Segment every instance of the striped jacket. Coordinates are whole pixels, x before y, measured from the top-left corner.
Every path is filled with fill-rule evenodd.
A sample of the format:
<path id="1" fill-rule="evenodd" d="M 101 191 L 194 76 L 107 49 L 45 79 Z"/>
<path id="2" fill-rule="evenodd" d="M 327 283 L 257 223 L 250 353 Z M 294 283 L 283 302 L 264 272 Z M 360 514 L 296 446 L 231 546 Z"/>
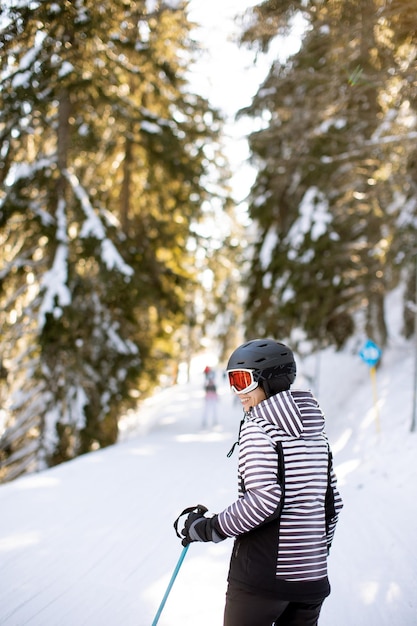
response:
<path id="1" fill-rule="evenodd" d="M 278 393 L 253 408 L 242 424 L 239 441 L 239 499 L 216 516 L 216 524 L 224 536 L 236 537 L 230 564 L 228 580 L 251 590 L 269 592 L 284 600 L 313 601 L 327 596 L 331 592 L 327 574 L 327 559 L 342 501 L 336 487 L 336 478 L 332 466 L 330 449 L 324 432 L 324 416 L 316 400 L 310 392 L 290 390 Z"/>

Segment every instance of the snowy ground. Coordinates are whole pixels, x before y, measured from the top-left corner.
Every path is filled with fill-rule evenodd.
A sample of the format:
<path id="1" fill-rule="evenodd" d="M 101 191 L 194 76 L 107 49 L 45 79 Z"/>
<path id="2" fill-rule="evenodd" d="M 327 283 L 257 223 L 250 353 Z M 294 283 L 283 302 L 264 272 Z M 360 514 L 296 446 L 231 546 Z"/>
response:
<path id="1" fill-rule="evenodd" d="M 172 523 L 185 506 L 205 504 L 213 514 L 235 499 L 237 452 L 230 460 L 225 456 L 236 438 L 241 412 L 218 372 L 220 427 L 203 431 L 200 427 L 204 401 L 201 369 L 193 372 L 192 382 L 166 389 L 147 402 L 139 415 L 126 421 L 123 441 L 112 448 L 90 454 L 59 467 L 0 486 L 0 624 L 6 626 L 150 626 L 182 550 L 173 528 Z M 382 366 L 377 374 L 378 418 L 375 410 L 369 371 L 355 352 L 336 354 L 327 350 L 318 362 L 308 361 L 299 366 L 298 387 L 304 382 L 302 372 L 310 373 L 319 367 L 317 394 L 326 413 L 328 434 L 333 448 L 340 489 L 345 502 L 330 558 L 331 595 L 324 604 L 320 626 L 413 626 L 417 624 L 417 552 L 416 529 L 417 433 L 409 434 L 412 410 L 414 363 L 413 345 L 398 340 L 384 355 Z M 160 619 L 159 626 L 221 626 L 231 539 L 216 545 L 191 544 Z"/>

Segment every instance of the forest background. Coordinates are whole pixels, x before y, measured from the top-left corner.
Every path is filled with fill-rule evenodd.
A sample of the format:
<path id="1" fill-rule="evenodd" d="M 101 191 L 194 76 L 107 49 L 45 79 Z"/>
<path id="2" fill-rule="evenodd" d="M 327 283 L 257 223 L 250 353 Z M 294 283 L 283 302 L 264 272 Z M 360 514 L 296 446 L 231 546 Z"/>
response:
<path id="1" fill-rule="evenodd" d="M 248 106 L 235 113 L 254 122 L 248 138 L 251 166 L 256 173 L 243 218 L 229 185 L 233 172 L 225 152 L 224 113 L 192 88 L 189 71 L 203 52 L 193 35 L 197 26 L 189 18 L 188 1 L 72 0 L 10 0 L 2 5 L 0 20 L 0 402 L 0 480 L 5 481 L 117 442 L 119 419 L 157 387 L 177 382 L 179 364 L 186 364 L 209 341 L 215 343 L 221 363 L 241 339 L 269 335 L 288 342 L 301 355 L 332 345 L 341 350 L 353 333 L 370 338 L 383 348 L 389 340 L 385 318 L 385 300 L 392 290 L 402 285 L 404 336 L 408 338 L 415 332 L 417 264 L 417 75 L 417 11 L 412 0 L 272 0 L 256 4 L 237 18 L 240 45 L 272 59 L 268 73 Z M 299 50 L 292 55 L 272 54 L 278 40 L 282 49 L 295 24 L 303 24 Z"/>

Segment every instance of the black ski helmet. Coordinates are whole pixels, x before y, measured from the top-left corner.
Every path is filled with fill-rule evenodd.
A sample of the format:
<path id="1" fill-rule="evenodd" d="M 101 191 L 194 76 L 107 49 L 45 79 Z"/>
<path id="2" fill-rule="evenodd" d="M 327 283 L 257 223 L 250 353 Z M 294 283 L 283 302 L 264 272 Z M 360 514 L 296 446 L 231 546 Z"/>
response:
<path id="1" fill-rule="evenodd" d="M 296 375 L 296 365 L 293 354 L 290 348 L 284 344 L 271 339 L 256 339 L 240 345 L 232 354 L 229 359 L 227 366 L 227 370 L 236 369 L 252 369 L 254 378 L 263 389 L 267 397 L 269 397 L 281 391 L 288 390 L 295 379 Z"/>

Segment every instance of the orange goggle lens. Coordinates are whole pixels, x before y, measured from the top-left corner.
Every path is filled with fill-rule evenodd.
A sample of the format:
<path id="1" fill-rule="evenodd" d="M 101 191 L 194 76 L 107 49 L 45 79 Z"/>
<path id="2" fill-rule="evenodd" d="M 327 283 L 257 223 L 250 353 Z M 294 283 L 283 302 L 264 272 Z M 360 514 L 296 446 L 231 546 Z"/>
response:
<path id="1" fill-rule="evenodd" d="M 229 383 L 232 389 L 236 393 L 247 393 L 253 390 L 258 386 L 258 382 L 254 380 L 253 370 L 243 369 L 237 370 L 228 370 Z"/>

